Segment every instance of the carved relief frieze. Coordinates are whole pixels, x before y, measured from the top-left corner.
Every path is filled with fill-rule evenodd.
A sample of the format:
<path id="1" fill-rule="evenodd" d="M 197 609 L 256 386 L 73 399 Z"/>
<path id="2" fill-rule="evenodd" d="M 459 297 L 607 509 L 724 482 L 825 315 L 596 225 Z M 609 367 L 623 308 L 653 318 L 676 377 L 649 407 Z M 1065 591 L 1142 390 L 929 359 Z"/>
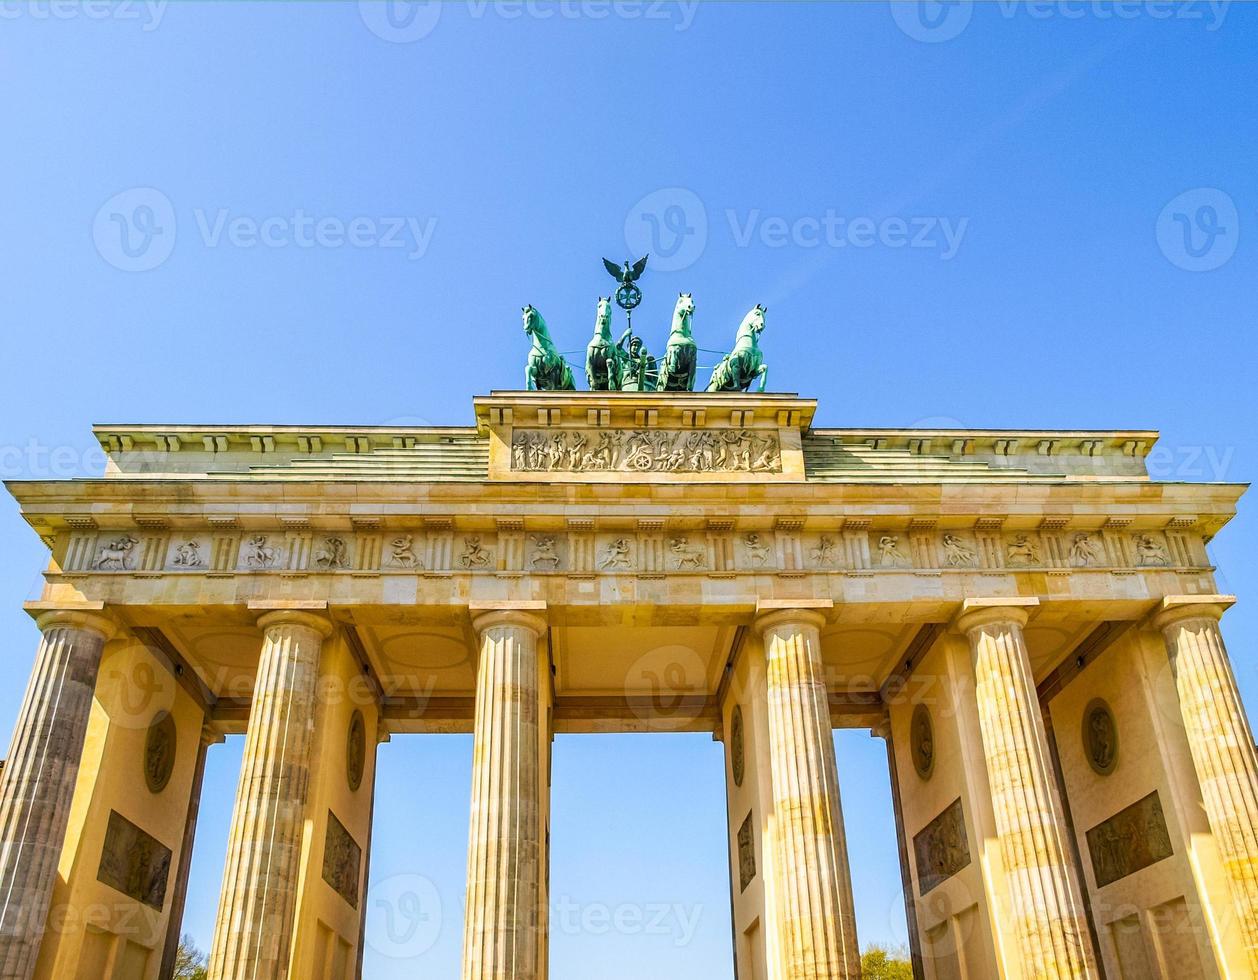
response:
<path id="1" fill-rule="evenodd" d="M 749 812 L 740 827 L 737 837 L 740 885 L 740 892 L 745 890 L 748 885 L 756 876 L 756 865 L 754 839 L 753 813 Z"/>
<path id="2" fill-rule="evenodd" d="M 756 472 L 777 473 L 782 471 L 781 447 L 777 432 L 752 429 L 696 430 L 642 430 L 597 428 L 576 430 L 514 430 L 511 443 L 511 470 L 525 472 L 589 472 L 593 471 L 714 473 L 729 472 Z"/>
<path id="3" fill-rule="evenodd" d="M 1102 887 L 1171 856 L 1173 849 L 1158 792 L 1154 791 L 1088 831 L 1086 837 L 1097 886 Z"/>
<path id="4" fill-rule="evenodd" d="M 359 886 L 362 848 L 330 809 L 328 815 L 322 870 L 322 879 L 352 907 L 357 909 L 359 902 Z"/>
<path id="5" fill-rule="evenodd" d="M 137 901 L 159 911 L 163 908 L 172 856 L 172 851 L 158 840 L 117 812 L 111 811 L 109 817 L 97 876 L 98 880 Z"/>
<path id="6" fill-rule="evenodd" d="M 638 531 L 596 531 L 582 522 L 558 531 L 532 531 L 517 518 L 488 533 L 456 531 L 448 527 L 409 531 L 343 534 L 314 531 L 244 531 L 231 534 L 182 533 L 143 535 L 104 531 L 71 537 L 64 562 L 67 572 L 182 573 L 273 572 L 291 574 L 350 572 L 357 574 L 489 572 L 506 575 L 552 572 L 572 575 L 698 573 L 717 576 L 762 571 L 786 576 L 829 572 L 864 575 L 872 572 L 1073 569 L 1156 569 L 1182 566 L 1188 547 L 1177 542 L 1174 552 L 1164 532 L 1119 533 L 1108 530 L 1055 530 L 1051 533 L 869 528 L 869 521 L 849 519 L 839 530 L 804 530 L 779 524 L 768 530 L 736 528 L 733 520 L 707 521 L 707 530 L 668 530 L 662 521 L 639 522 Z M 1128 564 L 1115 564 L 1116 555 Z"/>
<path id="7" fill-rule="evenodd" d="M 913 841 L 919 889 L 919 894 L 923 896 L 970 864 L 971 859 L 962 803 L 959 797 L 915 836 Z"/>

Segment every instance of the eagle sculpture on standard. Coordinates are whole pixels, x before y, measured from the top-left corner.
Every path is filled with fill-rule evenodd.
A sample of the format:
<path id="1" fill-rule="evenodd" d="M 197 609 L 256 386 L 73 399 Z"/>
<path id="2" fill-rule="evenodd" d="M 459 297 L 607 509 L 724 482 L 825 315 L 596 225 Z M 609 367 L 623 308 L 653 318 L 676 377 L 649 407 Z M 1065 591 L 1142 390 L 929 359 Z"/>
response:
<path id="1" fill-rule="evenodd" d="M 604 265 L 608 272 L 624 287 L 633 284 L 640 278 L 644 271 L 649 257 L 644 255 L 640 260 L 632 264 L 627 259 L 621 267 L 610 260 L 603 258 Z"/>

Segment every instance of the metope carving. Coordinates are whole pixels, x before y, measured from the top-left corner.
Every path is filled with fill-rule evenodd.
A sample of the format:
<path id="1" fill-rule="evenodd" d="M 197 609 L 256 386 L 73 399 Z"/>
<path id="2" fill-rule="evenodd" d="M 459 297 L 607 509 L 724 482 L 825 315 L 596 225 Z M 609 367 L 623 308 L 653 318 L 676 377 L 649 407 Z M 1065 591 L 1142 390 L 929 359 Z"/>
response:
<path id="1" fill-rule="evenodd" d="M 632 544 L 628 538 L 620 537 L 609 542 L 605 548 L 599 562 L 599 568 L 606 571 L 621 570 L 627 570 L 631 568 L 632 562 L 631 554 L 632 550 Z"/>
<path id="2" fill-rule="evenodd" d="M 326 537 L 322 548 L 316 551 L 314 555 L 314 562 L 317 567 L 324 569 L 345 569 L 350 566 L 348 550 L 345 540 L 339 537 Z"/>
<path id="3" fill-rule="evenodd" d="M 558 570 L 560 563 L 560 557 L 556 550 L 556 538 L 552 535 L 540 535 L 534 537 L 534 549 L 530 559 L 530 566 L 536 570 Z"/>
<path id="4" fill-rule="evenodd" d="M 159 911 L 163 908 L 172 853 L 169 848 L 115 811 L 111 811 L 109 817 L 97 876 L 98 880 L 133 899 Z"/>
<path id="5" fill-rule="evenodd" d="M 752 472 L 778 473 L 782 471 L 781 448 L 778 433 L 749 429 L 707 430 L 649 430 L 604 429 L 547 431 L 518 429 L 513 435 L 511 446 L 511 469 L 524 472 L 675 472 L 697 473 Z"/>
<path id="6" fill-rule="evenodd" d="M 1173 855 L 1173 850 L 1158 792 L 1154 791 L 1088 831 L 1086 837 L 1097 886 L 1102 887 Z"/>
<path id="7" fill-rule="evenodd" d="M 1150 534 L 1139 534 L 1135 539 L 1137 559 L 1137 564 L 1141 566 L 1167 566 L 1170 562 L 1169 557 L 1163 544 Z"/>
<path id="8" fill-rule="evenodd" d="M 493 552 L 484 547 L 479 536 L 469 536 L 464 539 L 465 549 L 458 559 L 459 565 L 466 570 L 491 568 L 493 560 Z"/>
<path id="9" fill-rule="evenodd" d="M 1101 556 L 1093 534 L 1086 532 L 1075 533 L 1070 550 L 1070 558 L 1071 564 L 1077 567 L 1087 567 L 1101 564 Z"/>
<path id="10" fill-rule="evenodd" d="M 706 563 L 705 549 L 690 546 L 685 536 L 670 538 L 669 549 L 672 555 L 675 569 L 680 570 L 686 569 L 695 570 L 700 570 L 704 568 Z"/>
<path id="11" fill-rule="evenodd" d="M 961 801 L 959 797 L 914 837 L 914 843 L 919 889 L 919 894 L 923 896 L 970 864 L 971 858 Z"/>
<path id="12" fill-rule="evenodd" d="M 128 535 L 113 540 L 98 548 L 97 556 L 93 564 L 93 569 L 101 571 L 111 570 L 122 571 L 130 571 L 133 567 L 132 558 L 133 552 L 139 541 L 133 537 Z"/>
<path id="13" fill-rule="evenodd" d="M 265 569 L 274 567 L 278 556 L 278 550 L 268 544 L 268 537 L 264 535 L 255 535 L 247 541 L 244 553 L 246 566 L 256 569 Z"/>
<path id="14" fill-rule="evenodd" d="M 898 535 L 883 535 L 879 538 L 878 545 L 881 567 L 904 568 L 911 566 L 910 558 L 901 550 Z"/>
<path id="15" fill-rule="evenodd" d="M 1017 534 L 1007 546 L 1007 564 L 1013 567 L 1026 567 L 1040 564 L 1040 554 L 1038 546 L 1027 534 Z"/>
<path id="16" fill-rule="evenodd" d="M 943 534 L 942 543 L 946 563 L 950 567 L 970 567 L 976 564 L 977 552 L 958 536 L 953 534 Z"/>
<path id="17" fill-rule="evenodd" d="M 185 568 L 203 568 L 206 564 L 202 556 L 200 543 L 195 540 L 190 540 L 177 546 L 173 560 L 173 565 Z"/>
<path id="18" fill-rule="evenodd" d="M 837 564 L 837 546 L 831 538 L 822 535 L 817 546 L 810 551 L 810 556 L 814 564 L 820 568 L 834 568 Z"/>
<path id="19" fill-rule="evenodd" d="M 771 549 L 763 540 L 759 533 L 746 533 L 743 538 L 743 545 L 749 561 L 754 563 L 758 567 L 765 567 L 771 556 Z"/>
<path id="20" fill-rule="evenodd" d="M 393 538 L 390 544 L 390 554 L 387 562 L 392 566 L 409 569 L 416 569 L 424 567 L 414 551 L 413 535 L 405 534 Z"/>

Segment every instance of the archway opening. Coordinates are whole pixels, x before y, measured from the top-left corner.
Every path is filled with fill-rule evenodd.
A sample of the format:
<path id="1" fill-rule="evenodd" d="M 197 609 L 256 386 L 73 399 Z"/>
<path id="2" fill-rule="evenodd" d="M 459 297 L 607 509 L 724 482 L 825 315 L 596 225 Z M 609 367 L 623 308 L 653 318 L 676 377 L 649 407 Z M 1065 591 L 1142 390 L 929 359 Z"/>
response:
<path id="1" fill-rule="evenodd" d="M 550 915 L 550 980 L 636 980 L 653 976 L 684 976 L 693 980 L 728 980 L 733 974 L 723 747 L 706 734 L 633 734 L 558 735 L 554 742 L 552 777 Z"/>

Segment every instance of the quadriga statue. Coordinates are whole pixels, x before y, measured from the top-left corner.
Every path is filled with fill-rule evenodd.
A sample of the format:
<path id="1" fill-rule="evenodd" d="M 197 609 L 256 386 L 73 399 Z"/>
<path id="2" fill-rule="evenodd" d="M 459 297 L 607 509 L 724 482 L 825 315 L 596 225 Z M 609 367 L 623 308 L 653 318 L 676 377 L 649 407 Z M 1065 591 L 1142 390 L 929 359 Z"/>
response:
<path id="1" fill-rule="evenodd" d="M 759 334 L 764 330 L 766 308 L 758 303 L 744 318 L 737 331 L 734 349 L 723 358 L 714 369 L 706 390 L 710 392 L 729 391 L 746 391 L 755 379 L 759 377 L 759 386 L 757 390 L 763 392 L 767 382 L 767 370 L 758 342 Z"/>
<path id="2" fill-rule="evenodd" d="M 533 342 L 526 365 L 526 390 L 576 390 L 571 368 L 557 350 L 550 336 L 545 322 L 539 311 L 530 304 L 522 308 L 523 329 Z"/>

